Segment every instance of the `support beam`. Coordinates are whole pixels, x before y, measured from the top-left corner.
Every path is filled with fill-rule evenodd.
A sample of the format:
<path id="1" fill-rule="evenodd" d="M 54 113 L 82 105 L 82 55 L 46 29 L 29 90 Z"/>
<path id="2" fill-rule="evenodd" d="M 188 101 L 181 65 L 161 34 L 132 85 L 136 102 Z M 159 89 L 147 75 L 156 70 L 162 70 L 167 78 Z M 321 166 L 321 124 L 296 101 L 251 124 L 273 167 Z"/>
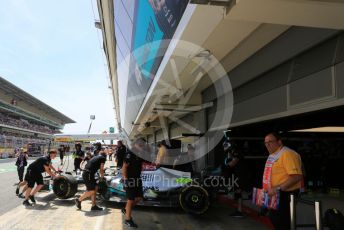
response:
<path id="1" fill-rule="evenodd" d="M 154 109 L 154 110 L 158 111 L 162 111 L 181 112 L 195 112 L 209 108 L 213 106 L 213 102 L 209 102 L 201 105 L 190 105 L 166 104 L 158 104 Z"/>
<path id="2" fill-rule="evenodd" d="M 231 9 L 227 15 L 228 18 L 233 20 L 252 21 L 256 22 L 286 25 L 291 25 L 322 28 L 337 29 L 344 29 L 344 1 L 325 1 L 319 0 L 315 1 L 305 0 L 237 0 L 235 5 Z"/>

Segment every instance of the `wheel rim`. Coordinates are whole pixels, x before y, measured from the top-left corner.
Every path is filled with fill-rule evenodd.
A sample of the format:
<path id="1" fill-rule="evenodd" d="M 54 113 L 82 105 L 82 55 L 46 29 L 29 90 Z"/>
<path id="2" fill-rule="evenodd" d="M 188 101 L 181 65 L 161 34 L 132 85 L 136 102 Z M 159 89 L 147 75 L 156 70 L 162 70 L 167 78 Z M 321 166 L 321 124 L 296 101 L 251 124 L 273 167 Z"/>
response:
<path id="1" fill-rule="evenodd" d="M 65 190 L 65 186 L 62 182 L 59 187 L 61 191 L 62 189 L 62 191 Z"/>
<path id="2" fill-rule="evenodd" d="M 67 194 L 68 196 L 67 192 L 68 194 L 68 189 L 67 182 L 63 179 L 61 179 L 55 182 L 56 183 L 57 183 L 55 187 L 57 188 L 54 191 L 54 192 L 58 197 L 62 197 L 63 199 Z"/>
<path id="3" fill-rule="evenodd" d="M 199 197 L 196 195 L 192 195 L 191 199 L 193 203 L 197 203 L 199 201 Z"/>
<path id="4" fill-rule="evenodd" d="M 191 186 L 183 189 L 180 194 L 179 199 L 180 204 L 184 211 L 188 212 L 187 213 L 199 215 L 204 213 L 208 209 L 209 205 L 209 200 L 207 191 L 203 188 L 198 186 Z"/>
<path id="5" fill-rule="evenodd" d="M 205 200 L 204 202 L 203 195 L 200 191 L 190 191 L 187 195 L 186 193 L 185 200 L 187 205 L 189 209 L 196 210 L 203 209 Z"/>

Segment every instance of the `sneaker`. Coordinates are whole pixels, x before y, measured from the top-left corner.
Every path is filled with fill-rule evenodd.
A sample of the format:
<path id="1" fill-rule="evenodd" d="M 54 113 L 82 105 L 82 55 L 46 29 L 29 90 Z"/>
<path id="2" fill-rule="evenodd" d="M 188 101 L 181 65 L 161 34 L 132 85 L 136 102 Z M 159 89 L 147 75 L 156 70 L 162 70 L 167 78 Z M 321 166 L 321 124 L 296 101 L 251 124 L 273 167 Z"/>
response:
<path id="1" fill-rule="evenodd" d="M 91 211 L 101 211 L 104 209 L 100 207 L 99 207 L 96 205 L 91 207 Z"/>
<path id="2" fill-rule="evenodd" d="M 32 206 L 32 204 L 29 204 L 31 203 L 27 200 L 24 200 L 22 204 L 25 206 Z"/>
<path id="3" fill-rule="evenodd" d="M 15 192 L 17 196 L 19 193 L 19 187 L 17 187 Z"/>
<path id="4" fill-rule="evenodd" d="M 243 213 L 239 211 L 235 211 L 234 213 L 230 214 L 230 217 L 237 218 L 243 218 L 244 217 Z"/>
<path id="5" fill-rule="evenodd" d="M 36 203 L 36 201 L 33 195 L 30 195 L 29 197 L 32 202 L 35 203 Z"/>
<path id="6" fill-rule="evenodd" d="M 18 194 L 18 197 L 20 198 L 24 198 L 26 197 L 22 194 L 24 193 L 22 193 Z"/>
<path id="7" fill-rule="evenodd" d="M 80 202 L 78 198 L 75 199 L 75 204 L 78 209 L 80 210 L 81 208 L 81 200 Z"/>
<path id="8" fill-rule="evenodd" d="M 122 208 L 121 211 L 124 216 L 126 213 L 126 209 L 124 208 Z"/>
<path id="9" fill-rule="evenodd" d="M 134 222 L 132 219 L 128 219 L 130 220 L 125 220 L 125 224 L 130 227 L 137 228 L 138 228 L 138 225 L 135 223 Z"/>

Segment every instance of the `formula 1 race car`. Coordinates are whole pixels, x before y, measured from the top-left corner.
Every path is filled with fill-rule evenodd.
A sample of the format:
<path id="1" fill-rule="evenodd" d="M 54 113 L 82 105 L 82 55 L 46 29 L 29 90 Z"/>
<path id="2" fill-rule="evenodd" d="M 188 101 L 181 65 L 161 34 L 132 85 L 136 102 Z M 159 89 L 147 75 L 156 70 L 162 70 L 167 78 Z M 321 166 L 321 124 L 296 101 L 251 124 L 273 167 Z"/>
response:
<path id="1" fill-rule="evenodd" d="M 143 201 L 137 205 L 149 206 L 170 207 L 181 207 L 185 212 L 193 214 L 201 214 L 207 211 L 210 205 L 210 199 L 208 191 L 202 186 L 194 181 L 191 177 L 191 173 L 179 171 L 162 167 L 157 168 L 153 165 L 145 165 L 141 173 L 141 177 L 143 186 Z M 105 176 L 105 181 L 99 184 L 99 190 L 100 198 L 107 201 L 122 202 L 126 202 L 125 193 L 121 172 L 120 170 L 118 171 L 114 171 L 112 175 Z"/>
<path id="2" fill-rule="evenodd" d="M 212 189 L 211 189 L 203 184 L 196 178 L 191 178 L 191 173 L 171 169 L 162 167 L 158 168 L 154 165 L 147 164 L 142 167 L 141 177 L 143 186 L 143 201 L 138 204 L 144 206 L 175 207 L 180 207 L 188 213 L 195 214 L 201 214 L 206 212 L 210 205 Z M 123 184 L 121 170 L 118 170 L 116 167 L 106 168 L 104 179 L 106 180 L 99 182 L 99 198 L 105 201 L 122 202 L 126 202 L 125 192 Z M 72 197 L 78 192 L 78 185 L 84 183 L 81 174 L 73 175 L 70 173 L 62 173 L 52 181 L 49 177 L 44 178 L 45 189 L 52 190 L 58 199 L 67 199 Z"/>

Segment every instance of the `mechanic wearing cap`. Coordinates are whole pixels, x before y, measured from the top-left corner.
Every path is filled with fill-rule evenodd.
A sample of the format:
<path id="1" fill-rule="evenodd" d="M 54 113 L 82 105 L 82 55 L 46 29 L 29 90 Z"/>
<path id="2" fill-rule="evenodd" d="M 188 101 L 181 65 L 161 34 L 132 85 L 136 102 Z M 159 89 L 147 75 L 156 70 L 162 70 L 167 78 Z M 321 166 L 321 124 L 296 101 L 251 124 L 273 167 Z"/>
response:
<path id="1" fill-rule="evenodd" d="M 80 143 L 76 143 L 78 144 L 75 144 L 75 150 L 76 148 L 75 152 L 74 157 L 75 155 L 74 162 L 74 171 L 77 172 L 77 170 L 80 170 L 80 165 L 85 156 L 84 151 L 81 150 L 81 146 L 82 147 Z"/>
<path id="2" fill-rule="evenodd" d="M 94 156 L 88 161 L 86 165 L 82 176 L 84 180 L 86 187 L 87 191 L 81 195 L 81 197 L 75 199 L 75 204 L 80 211 L 81 207 L 81 202 L 86 199 L 86 198 L 91 197 L 92 203 L 91 211 L 100 211 L 104 209 L 102 208 L 97 206 L 96 203 L 96 195 L 98 190 L 98 186 L 95 177 L 95 175 L 99 169 L 100 178 L 98 179 L 103 180 L 104 180 L 104 167 L 106 160 L 106 155 L 105 151 L 101 150 L 98 156 Z"/>
<path id="3" fill-rule="evenodd" d="M 290 194 L 298 195 L 302 187 L 303 176 L 301 159 L 300 155 L 293 150 L 283 145 L 282 141 L 279 135 L 275 133 L 269 133 L 265 138 L 264 143 L 269 153 L 269 156 L 266 162 L 263 178 L 263 188 L 267 191 L 270 196 L 274 195 L 279 192 L 280 196 L 278 210 L 270 210 L 269 215 L 271 221 L 275 229 L 290 229 Z"/>
<path id="4" fill-rule="evenodd" d="M 133 227 L 138 228 L 137 224 L 133 221 L 131 213 L 132 213 L 132 208 L 142 199 L 143 195 L 141 175 L 141 169 L 143 160 L 139 156 L 145 152 L 147 148 L 146 141 L 142 138 L 138 138 L 133 144 L 132 151 L 128 150 L 124 159 L 124 163 L 122 168 L 122 172 L 124 187 L 126 191 L 127 202 L 126 207 L 122 209 L 122 213 L 125 214 L 125 224 L 129 226 L 129 227 Z"/>
<path id="5" fill-rule="evenodd" d="M 30 202 L 28 201 L 29 199 L 34 203 L 36 202 L 34 196 L 43 186 L 43 180 L 42 173 L 44 172 L 48 173 L 53 179 L 57 176 L 53 173 L 52 174 L 51 168 L 56 173 L 56 169 L 52 166 L 51 160 L 55 158 L 57 154 L 57 151 L 53 149 L 54 150 L 50 150 L 48 155 L 37 159 L 32 163 L 28 166 L 26 174 L 24 179 L 27 184 L 28 187 L 25 193 L 25 200 L 23 201 L 23 205 L 27 206 L 31 206 Z M 37 186 L 36 187 L 32 192 L 32 190 L 36 182 Z"/>

